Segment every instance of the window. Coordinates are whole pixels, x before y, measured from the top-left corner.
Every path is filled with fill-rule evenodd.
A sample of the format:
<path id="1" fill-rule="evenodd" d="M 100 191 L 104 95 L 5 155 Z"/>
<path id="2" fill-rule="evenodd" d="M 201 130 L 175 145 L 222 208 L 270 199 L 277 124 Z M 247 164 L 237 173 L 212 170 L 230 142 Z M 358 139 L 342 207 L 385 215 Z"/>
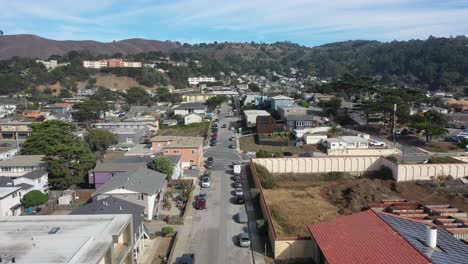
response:
<path id="1" fill-rule="evenodd" d="M 192 150 L 192 154 L 197 154 L 197 150 Z"/>
<path id="2" fill-rule="evenodd" d="M 181 152 L 178 150 L 173 150 L 174 155 L 175 154 L 179 154 Z"/>
<path id="3" fill-rule="evenodd" d="M 12 198 L 15 198 L 17 196 L 17 192 L 15 192 L 12 194 Z"/>
<path id="4" fill-rule="evenodd" d="M 144 195 L 142 194 L 138 194 L 137 196 L 137 200 L 142 200 L 140 201 L 144 200 Z"/>
<path id="5" fill-rule="evenodd" d="M 115 176 L 115 173 L 111 173 L 110 176 L 113 177 Z"/>
<path id="6" fill-rule="evenodd" d="M 167 154 L 170 152 L 168 150 L 164 150 L 164 153 Z"/>
<path id="7" fill-rule="evenodd" d="M 190 163 L 193 163 L 194 161 L 195 160 L 190 160 Z"/>

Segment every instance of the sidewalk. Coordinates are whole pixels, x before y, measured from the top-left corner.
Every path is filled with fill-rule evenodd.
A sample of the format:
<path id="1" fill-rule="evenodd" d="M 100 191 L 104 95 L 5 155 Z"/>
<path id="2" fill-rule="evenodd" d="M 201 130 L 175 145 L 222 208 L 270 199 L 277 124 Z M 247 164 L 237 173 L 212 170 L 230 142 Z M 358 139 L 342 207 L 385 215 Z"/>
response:
<path id="1" fill-rule="evenodd" d="M 186 216 L 184 223 L 185 224 L 179 227 L 178 233 L 178 237 L 173 246 L 173 251 L 172 258 L 168 260 L 168 264 L 176 263 L 175 262 L 177 258 L 182 256 L 185 252 L 186 245 L 190 239 L 190 233 L 192 228 L 193 222 L 193 217 L 194 209 L 192 205 L 187 205 L 187 209 Z M 194 196 L 200 192 L 200 187 L 197 180 L 195 183 L 195 188 L 193 192 Z"/>

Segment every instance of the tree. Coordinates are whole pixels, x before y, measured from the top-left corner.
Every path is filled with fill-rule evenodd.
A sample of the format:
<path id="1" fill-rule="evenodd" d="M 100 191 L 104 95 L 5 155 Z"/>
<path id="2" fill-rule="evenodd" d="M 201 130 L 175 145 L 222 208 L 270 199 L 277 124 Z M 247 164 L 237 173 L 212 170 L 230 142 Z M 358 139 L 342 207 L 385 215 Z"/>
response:
<path id="1" fill-rule="evenodd" d="M 72 133 L 75 129 L 74 125 L 67 122 L 54 120 L 38 123 L 31 124 L 32 131 L 30 136 L 25 142 L 21 150 L 21 154 L 26 155 L 45 155 L 44 161 L 48 162 L 49 181 L 53 189 L 66 189 L 73 185 L 84 183 L 88 171 L 95 166 L 96 159 L 89 146 L 83 141 L 75 137 Z"/>
<path id="2" fill-rule="evenodd" d="M 319 106 L 322 107 L 327 114 L 330 115 L 336 116 L 337 114 L 339 108 L 340 110 L 342 100 L 340 99 L 342 98 L 335 97 L 327 101 L 323 101 L 319 102 Z"/>
<path id="3" fill-rule="evenodd" d="M 23 196 L 23 199 L 21 199 L 21 202 L 24 207 L 32 207 L 36 206 L 41 205 L 47 202 L 49 198 L 47 194 L 45 194 L 38 190 L 34 190 L 27 193 L 27 194 Z"/>
<path id="4" fill-rule="evenodd" d="M 93 151 L 98 151 L 102 152 L 106 150 L 109 146 L 116 143 L 116 139 L 114 134 L 113 134 L 107 130 L 101 129 L 91 129 L 85 138 L 86 142 L 88 143 Z"/>
<path id="5" fill-rule="evenodd" d="M 133 87 L 129 89 L 125 95 L 126 100 L 128 105 L 146 105 L 151 102 L 151 97 L 143 88 L 139 87 Z"/>
<path id="6" fill-rule="evenodd" d="M 213 111 L 215 108 L 228 100 L 227 96 L 214 96 L 216 97 L 212 97 L 207 100 L 206 100 L 205 104 L 206 104 L 209 110 L 209 111 Z"/>
<path id="7" fill-rule="evenodd" d="M 166 179 L 168 180 L 172 179 L 172 175 L 174 171 L 174 166 L 172 162 L 168 157 L 164 156 L 158 156 L 150 163 L 149 167 L 153 170 L 157 171 L 161 173 L 166 174 Z"/>
<path id="8" fill-rule="evenodd" d="M 435 123 L 424 122 L 420 123 L 417 123 L 413 124 L 413 127 L 419 130 L 423 131 L 423 135 L 425 136 L 427 144 L 428 143 L 430 143 L 434 138 L 443 136 L 447 134 L 448 130 L 443 127 L 445 126 Z"/>
<path id="9" fill-rule="evenodd" d="M 249 83 L 248 86 L 249 89 L 254 92 L 260 92 L 260 86 L 259 88 L 258 84 L 254 83 Z"/>
<path id="10" fill-rule="evenodd" d="M 300 100 L 298 103 L 298 105 L 299 105 L 305 108 L 309 108 L 310 107 L 310 103 L 304 100 Z"/>
<path id="11" fill-rule="evenodd" d="M 73 108 L 79 110 L 74 113 L 73 114 L 74 119 L 79 122 L 85 122 L 87 123 L 92 120 L 96 120 L 100 118 L 101 114 L 103 114 L 110 109 L 109 105 L 106 102 L 98 100 L 92 99 L 90 99 L 74 105 Z"/>

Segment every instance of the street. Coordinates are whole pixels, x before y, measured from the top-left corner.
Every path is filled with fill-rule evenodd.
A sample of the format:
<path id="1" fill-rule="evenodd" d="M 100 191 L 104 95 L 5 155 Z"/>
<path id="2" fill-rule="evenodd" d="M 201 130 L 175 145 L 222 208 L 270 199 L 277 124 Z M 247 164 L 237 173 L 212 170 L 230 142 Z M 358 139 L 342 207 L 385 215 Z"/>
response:
<path id="1" fill-rule="evenodd" d="M 184 252 L 189 253 L 194 253 L 196 258 L 196 263 L 252 263 L 252 254 L 249 248 L 239 248 L 238 235 L 243 232 L 249 232 L 247 224 L 240 224 L 235 221 L 235 215 L 243 209 L 245 205 L 237 205 L 233 203 L 234 199 L 234 189 L 232 186 L 233 180 L 230 178 L 233 176 L 232 165 L 233 161 L 242 161 L 235 149 L 228 148 L 230 144 L 236 144 L 228 139 L 235 133 L 229 130 L 229 123 L 235 121 L 235 118 L 225 118 L 229 111 L 229 105 L 223 104 L 221 108 L 221 113 L 218 117 L 219 119 L 218 142 L 215 147 L 208 147 L 205 152 L 205 156 L 214 158 L 214 164 L 211 170 L 211 188 L 202 188 L 201 191 L 207 193 L 207 209 L 203 210 L 196 210 L 193 215 L 193 223 L 190 232 L 189 237 L 183 238 L 188 240 L 186 244 Z M 246 184 L 246 179 L 244 177 L 244 192 L 249 190 Z M 227 128 L 221 128 L 222 124 L 227 124 Z"/>

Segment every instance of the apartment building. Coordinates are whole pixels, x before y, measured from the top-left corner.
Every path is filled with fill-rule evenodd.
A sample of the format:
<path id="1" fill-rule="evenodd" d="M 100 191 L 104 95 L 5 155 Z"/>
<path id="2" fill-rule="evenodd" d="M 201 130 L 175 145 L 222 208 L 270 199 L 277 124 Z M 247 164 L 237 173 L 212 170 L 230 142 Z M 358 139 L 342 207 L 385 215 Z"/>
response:
<path id="1" fill-rule="evenodd" d="M 152 145 L 151 149 L 157 153 L 161 153 L 165 156 L 181 156 L 180 160 L 182 168 L 185 169 L 195 166 L 199 168 L 203 165 L 203 137 L 193 137 L 171 136 L 157 136 L 152 138 Z"/>
<path id="2" fill-rule="evenodd" d="M 0 247 L 2 251 L 2 261 L 6 263 L 59 263 L 116 264 L 135 264 L 134 248 L 132 214 L 116 214 L 114 215 L 56 215 L 14 216 L 0 217 L 1 226 L 0 231 Z"/>
<path id="3" fill-rule="evenodd" d="M 32 131 L 31 127 L 29 126 L 33 123 L 32 122 L 3 122 L 5 123 L 0 123 L 0 140 L 3 141 L 13 141 L 24 142 L 30 135 Z"/>
<path id="4" fill-rule="evenodd" d="M 83 67 L 88 68 L 93 68 L 97 69 L 104 68 L 109 67 L 107 68 L 125 67 L 129 67 L 138 68 L 142 67 L 142 66 L 141 62 L 127 62 L 122 59 L 123 58 L 120 58 L 116 59 L 108 59 L 97 61 L 83 61 Z"/>
<path id="5" fill-rule="evenodd" d="M 191 85 L 198 85 L 199 83 L 208 82 L 216 82 L 215 78 L 213 77 L 208 77 L 203 76 L 199 77 L 189 77 L 188 79 L 188 83 Z"/>
<path id="6" fill-rule="evenodd" d="M 283 120 L 292 115 L 296 116 L 301 115 L 307 115 L 307 108 L 294 104 L 292 105 L 282 105 L 277 107 L 278 114 L 279 114 L 281 119 Z"/>

